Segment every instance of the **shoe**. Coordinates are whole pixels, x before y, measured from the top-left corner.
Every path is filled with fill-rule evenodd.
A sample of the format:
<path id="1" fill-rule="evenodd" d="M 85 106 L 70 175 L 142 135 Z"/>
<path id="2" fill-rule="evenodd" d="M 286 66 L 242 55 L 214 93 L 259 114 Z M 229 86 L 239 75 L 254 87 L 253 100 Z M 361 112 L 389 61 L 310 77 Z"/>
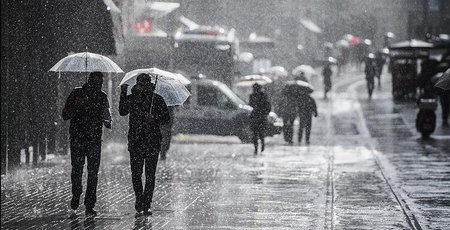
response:
<path id="1" fill-rule="evenodd" d="M 145 216 L 151 216 L 152 215 L 152 211 L 149 209 L 148 209 L 144 211 L 143 214 Z"/>
<path id="2" fill-rule="evenodd" d="M 73 210 L 77 210 L 79 206 L 80 198 L 81 197 L 77 197 L 73 196 L 71 200 L 70 207 Z"/>
<path id="3" fill-rule="evenodd" d="M 97 212 L 93 209 L 91 208 L 87 209 L 86 208 L 85 214 L 86 216 L 93 217 L 97 216 Z"/>
<path id="4" fill-rule="evenodd" d="M 306 145 L 310 145 L 310 141 L 308 139 L 306 142 Z"/>
<path id="5" fill-rule="evenodd" d="M 265 144 L 262 144 L 261 148 L 261 152 L 263 152 L 265 149 Z"/>
<path id="6" fill-rule="evenodd" d="M 135 204 L 135 208 L 136 212 L 140 213 L 141 212 L 144 210 L 143 207 L 143 205 L 141 199 L 137 198 L 136 199 Z"/>

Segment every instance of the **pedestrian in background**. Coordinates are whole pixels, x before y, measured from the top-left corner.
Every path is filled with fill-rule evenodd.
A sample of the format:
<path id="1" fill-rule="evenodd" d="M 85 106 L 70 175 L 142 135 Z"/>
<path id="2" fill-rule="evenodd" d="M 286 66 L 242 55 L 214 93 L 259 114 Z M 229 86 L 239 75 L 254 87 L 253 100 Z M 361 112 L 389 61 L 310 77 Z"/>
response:
<path id="1" fill-rule="evenodd" d="M 70 120 L 70 145 L 72 170 L 71 174 L 72 188 L 72 197 L 70 205 L 72 210 L 77 210 L 79 206 L 80 197 L 82 193 L 82 177 L 85 160 L 87 157 L 87 168 L 88 174 L 86 191 L 84 203 L 86 208 L 86 215 L 94 217 L 97 213 L 94 209 L 96 201 L 96 195 L 98 180 L 98 174 L 101 156 L 102 127 L 111 128 L 111 117 L 109 104 L 106 93 L 101 90 L 103 82 L 103 74 L 100 72 L 93 72 L 89 75 L 88 82 L 81 87 L 74 89 L 70 94 L 63 109 L 62 116 L 64 120 Z"/>
<path id="2" fill-rule="evenodd" d="M 294 130 L 293 131 L 294 122 L 298 114 L 296 105 L 297 106 L 296 102 L 298 99 L 297 95 L 292 89 L 292 85 L 285 85 L 281 92 L 282 97 L 281 104 L 282 104 L 280 114 L 283 120 L 283 135 L 284 139 L 288 144 L 292 144 L 293 140 Z"/>
<path id="3" fill-rule="evenodd" d="M 371 52 L 366 59 L 365 64 L 365 74 L 367 83 L 367 87 L 369 96 L 369 100 L 371 99 L 374 88 L 374 79 L 377 75 L 377 68 L 375 58 L 375 57 Z"/>
<path id="4" fill-rule="evenodd" d="M 327 93 L 331 90 L 332 86 L 332 82 L 331 77 L 333 72 L 332 72 L 331 68 L 331 64 L 329 63 L 327 63 L 324 67 L 322 71 L 324 87 L 324 99 L 327 99 Z"/>
<path id="5" fill-rule="evenodd" d="M 132 176 L 132 182 L 135 195 L 135 205 L 136 215 L 144 214 L 145 215 L 151 215 L 151 206 L 155 184 L 155 175 L 159 156 L 161 149 L 162 136 L 160 126 L 170 123 L 170 117 L 168 108 L 163 98 L 154 93 L 155 85 L 151 81 L 151 77 L 147 74 L 140 74 L 136 80 L 136 84 L 131 90 L 131 95 L 127 95 L 127 89 L 128 85 L 122 85 L 119 106 L 119 112 L 121 116 L 129 115 L 128 149 L 130 153 L 130 161 Z M 144 167 L 145 165 L 145 187 L 143 186 L 142 177 Z"/>
<path id="6" fill-rule="evenodd" d="M 249 98 L 249 104 L 253 109 L 250 115 L 250 123 L 251 129 L 253 133 L 253 138 L 252 138 L 255 150 L 253 151 L 256 156 L 258 152 L 258 139 L 261 143 L 261 152 L 263 152 L 265 148 L 265 143 L 264 141 L 267 115 L 269 114 L 271 109 L 271 105 L 267 96 L 262 90 L 262 86 L 256 83 L 253 86 L 253 92 Z"/>
<path id="7" fill-rule="evenodd" d="M 378 87 L 381 87 L 381 77 L 383 69 L 384 66 L 386 61 L 384 57 L 383 56 L 382 52 L 378 51 L 376 54 L 375 59 L 376 67 L 376 71 L 377 75 L 376 76 L 378 80 Z"/>
<path id="8" fill-rule="evenodd" d="M 301 143 L 304 131 L 305 133 L 306 144 L 309 145 L 310 143 L 310 137 L 312 125 L 312 118 L 313 114 L 316 118 L 318 116 L 317 107 L 315 100 L 308 94 L 304 94 L 300 100 L 298 102 L 299 104 L 298 109 L 300 121 L 299 124 L 298 138 L 298 142 Z"/>

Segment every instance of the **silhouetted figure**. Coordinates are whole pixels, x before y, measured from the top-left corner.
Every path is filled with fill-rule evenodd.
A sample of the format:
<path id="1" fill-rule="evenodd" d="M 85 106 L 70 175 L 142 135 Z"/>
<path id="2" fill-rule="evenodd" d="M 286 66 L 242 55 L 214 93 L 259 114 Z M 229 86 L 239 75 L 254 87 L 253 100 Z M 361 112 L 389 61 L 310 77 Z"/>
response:
<path id="1" fill-rule="evenodd" d="M 162 136 L 160 126 L 170 123 L 170 117 L 168 108 L 163 98 L 154 93 L 155 85 L 151 83 L 151 77 L 146 74 L 142 74 L 137 77 L 136 85 L 131 90 L 131 95 L 127 95 L 127 89 L 128 85 L 122 85 L 119 106 L 119 112 L 121 116 L 125 116 L 129 114 L 128 149 L 130 153 L 130 161 L 131 167 L 133 188 L 136 196 L 135 208 L 139 216 L 143 211 L 145 215 L 152 215 L 150 210 L 155 184 L 155 176 L 159 153 L 160 155 Z M 142 175 L 145 164 L 145 189 L 142 182 Z"/>
<path id="2" fill-rule="evenodd" d="M 365 72 L 367 84 L 368 93 L 369 95 L 369 99 L 371 99 L 374 88 L 375 80 L 374 80 L 377 75 L 377 68 L 374 57 L 370 56 L 366 58 L 365 68 Z"/>
<path id="3" fill-rule="evenodd" d="M 261 143 L 261 152 L 263 152 L 265 147 L 265 143 L 264 141 L 267 115 L 269 114 L 271 109 L 271 105 L 266 94 L 262 90 L 262 86 L 256 83 L 253 86 L 253 92 L 249 98 L 249 104 L 253 109 L 250 115 L 250 126 L 252 130 L 253 134 L 253 142 L 255 149 L 254 154 L 256 155 L 258 152 L 258 139 Z"/>
<path id="4" fill-rule="evenodd" d="M 332 82 L 331 78 L 332 74 L 331 66 L 330 64 L 326 64 L 323 69 L 322 71 L 324 87 L 324 99 L 327 99 L 327 93 L 331 90 L 332 86 Z"/>
<path id="5" fill-rule="evenodd" d="M 301 143 L 303 134 L 303 131 L 305 131 L 306 144 L 310 144 L 310 137 L 312 125 L 312 118 L 313 114 L 316 118 L 318 116 L 317 107 L 315 100 L 309 95 L 308 94 L 304 94 L 300 100 L 298 102 L 299 104 L 298 109 L 300 120 L 298 135 L 298 142 Z"/>
<path id="6" fill-rule="evenodd" d="M 281 104 L 282 104 L 280 114 L 283 120 L 283 135 L 284 139 L 287 143 L 292 144 L 293 142 L 293 136 L 294 132 L 293 128 L 295 119 L 298 115 L 297 110 L 297 106 L 298 94 L 292 90 L 293 85 L 285 85 L 281 92 L 282 97 Z"/>
<path id="7" fill-rule="evenodd" d="M 63 120 L 70 120 L 70 145 L 72 170 L 71 174 L 72 190 L 71 208 L 75 210 L 79 207 L 79 203 L 82 192 L 82 177 L 85 160 L 87 157 L 87 169 L 88 173 L 86 193 L 84 203 L 86 207 L 86 215 L 92 216 L 96 214 L 95 208 L 98 178 L 98 174 L 101 156 L 102 128 L 103 124 L 106 128 L 111 128 L 111 117 L 107 95 L 101 90 L 103 82 L 103 75 L 99 72 L 94 72 L 89 75 L 88 82 L 81 87 L 74 89 L 68 97 L 62 113 Z"/>
<path id="8" fill-rule="evenodd" d="M 378 87 L 382 86 L 381 85 L 381 77 L 383 69 L 384 66 L 386 61 L 381 52 L 377 52 L 375 58 L 376 68 L 377 74 L 376 76 L 378 80 Z"/>
<path id="9" fill-rule="evenodd" d="M 417 77 L 419 78 L 418 82 L 419 88 L 420 88 L 422 92 L 432 84 L 431 82 L 431 78 L 439 72 L 438 65 L 439 67 L 439 62 L 435 60 L 426 59 L 422 62 L 421 67 L 421 72 L 419 76 Z"/>

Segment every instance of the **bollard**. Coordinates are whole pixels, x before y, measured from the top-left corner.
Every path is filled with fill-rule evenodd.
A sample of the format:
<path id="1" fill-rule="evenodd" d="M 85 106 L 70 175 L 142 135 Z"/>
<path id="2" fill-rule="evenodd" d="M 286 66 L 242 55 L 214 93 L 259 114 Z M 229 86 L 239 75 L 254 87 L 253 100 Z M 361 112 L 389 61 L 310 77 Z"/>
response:
<path id="1" fill-rule="evenodd" d="M 26 164 L 27 162 L 26 150 L 25 149 L 21 149 L 20 152 L 20 165 Z"/>

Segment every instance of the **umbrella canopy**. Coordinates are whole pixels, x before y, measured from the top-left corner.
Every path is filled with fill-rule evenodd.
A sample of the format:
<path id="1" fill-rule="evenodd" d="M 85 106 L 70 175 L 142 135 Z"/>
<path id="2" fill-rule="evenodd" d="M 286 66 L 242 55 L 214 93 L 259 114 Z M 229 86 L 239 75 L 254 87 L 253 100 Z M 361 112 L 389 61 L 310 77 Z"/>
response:
<path id="1" fill-rule="evenodd" d="M 313 86 L 308 83 L 304 81 L 298 80 L 294 80 L 292 81 L 287 81 L 283 90 L 283 94 L 291 94 L 295 95 L 308 93 L 306 94 L 308 94 L 312 93 L 314 90 Z"/>
<path id="2" fill-rule="evenodd" d="M 433 86 L 435 87 L 442 90 L 446 91 L 450 90 L 450 69 L 448 69 L 439 79 L 435 85 Z"/>
<path id="3" fill-rule="evenodd" d="M 301 65 L 294 68 L 294 70 L 292 72 L 293 75 L 298 76 L 299 76 L 301 72 L 305 73 L 306 74 L 315 75 L 316 73 L 316 71 L 309 65 Z"/>
<path id="4" fill-rule="evenodd" d="M 433 47 L 433 44 L 424 41 L 413 39 L 405 41 L 404 41 L 393 44 L 390 47 L 389 45 L 389 49 L 412 49 L 417 48 L 428 49 Z"/>
<path id="5" fill-rule="evenodd" d="M 260 85 L 265 85 L 269 84 L 273 82 L 269 77 L 262 75 L 248 75 L 246 76 L 245 76 L 241 79 L 237 81 L 234 85 L 234 87 L 249 87 L 255 84 L 256 83 Z"/>
<path id="6" fill-rule="evenodd" d="M 128 94 L 131 94 L 131 89 L 136 83 L 137 76 L 143 73 L 150 75 L 155 81 L 156 85 L 155 89 L 155 93 L 163 97 L 164 101 L 166 102 L 167 106 L 171 106 L 182 105 L 187 99 L 191 95 L 183 83 L 191 82 L 180 74 L 176 74 L 156 68 L 150 68 L 148 69 L 139 69 L 131 71 L 126 73 L 119 86 L 126 84 L 129 85 Z"/>
<path id="7" fill-rule="evenodd" d="M 123 73 L 123 71 L 117 64 L 107 57 L 102 55 L 97 54 L 88 52 L 81 53 L 76 53 L 68 56 L 62 59 L 52 67 L 49 71 L 58 72 L 94 72 L 99 71 L 97 72 L 114 73 Z"/>
<path id="8" fill-rule="evenodd" d="M 269 68 L 264 72 L 269 75 L 277 78 L 280 77 L 287 77 L 288 75 L 288 73 L 284 67 L 280 66 L 273 66 Z"/>

